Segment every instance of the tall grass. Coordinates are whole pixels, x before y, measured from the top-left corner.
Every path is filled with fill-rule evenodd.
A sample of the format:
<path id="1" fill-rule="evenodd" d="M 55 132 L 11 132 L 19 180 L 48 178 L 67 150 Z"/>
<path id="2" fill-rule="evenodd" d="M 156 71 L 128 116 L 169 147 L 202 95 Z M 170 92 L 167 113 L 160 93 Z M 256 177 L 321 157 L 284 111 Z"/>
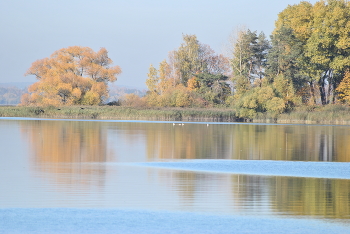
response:
<path id="1" fill-rule="evenodd" d="M 282 123 L 301 123 L 324 124 L 350 124 L 350 107 L 343 105 L 327 105 L 325 106 L 306 106 L 297 108 L 289 113 L 284 113 L 279 116 L 277 122 Z"/>
<path id="2" fill-rule="evenodd" d="M 241 122 L 247 120 L 238 118 L 234 110 L 222 108 L 221 109 L 215 108 L 210 109 L 202 108 L 145 108 L 114 106 L 82 106 L 52 107 L 26 107 L 0 106 L 0 117 L 26 117 L 43 118 L 76 119 L 103 119 L 126 120 L 147 120 L 170 121 L 194 121 L 229 122 Z M 278 115 L 269 113 L 260 113 L 256 115 L 252 122 L 277 123 L 298 123 L 321 124 L 350 124 L 350 107 L 342 105 L 328 105 L 326 106 L 306 106 L 297 108 L 290 112 Z"/>
<path id="3" fill-rule="evenodd" d="M 105 119 L 128 120 L 149 120 L 172 121 L 217 121 L 228 122 L 237 121 L 237 119 L 234 111 L 227 109 L 201 109 L 179 108 L 140 108 L 132 107 L 110 106 L 69 106 L 65 107 L 61 107 L 57 108 L 53 107 L 0 107 L 0 117 L 24 117 L 47 118 L 87 119 Z"/>

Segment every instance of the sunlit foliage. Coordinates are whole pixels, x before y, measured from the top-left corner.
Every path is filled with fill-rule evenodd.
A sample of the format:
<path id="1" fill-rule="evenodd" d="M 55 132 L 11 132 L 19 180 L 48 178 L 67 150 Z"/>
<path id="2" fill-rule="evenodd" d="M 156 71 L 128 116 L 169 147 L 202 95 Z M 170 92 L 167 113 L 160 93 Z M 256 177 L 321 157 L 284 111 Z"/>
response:
<path id="1" fill-rule="evenodd" d="M 99 104 L 108 97 L 107 83 L 116 81 L 117 77 L 121 72 L 120 66 L 111 66 L 112 61 L 108 56 L 108 51 L 103 47 L 99 51 L 95 52 L 89 47 L 74 46 L 61 49 L 53 53 L 50 57 L 35 61 L 24 75 L 34 75 L 39 81 L 30 86 L 28 90 L 30 93 L 22 96 L 21 105 L 51 105 L 55 106 L 80 104 L 87 105 L 95 105 Z"/>
<path id="2" fill-rule="evenodd" d="M 140 97 L 139 95 L 132 93 L 128 94 L 125 94 L 122 99 L 121 101 L 123 106 L 141 107 L 147 106 L 146 105 L 146 99 L 144 97 Z"/>
<path id="3" fill-rule="evenodd" d="M 195 35 L 183 35 L 183 42 L 178 49 L 169 53 L 168 59 L 160 62 L 158 70 L 152 65 L 150 66 L 146 83 L 149 91 L 146 96 L 148 105 L 153 106 L 186 107 L 191 106 L 205 106 L 223 103 L 231 91 L 226 81 L 228 79 L 229 65 L 228 59 L 222 55 L 217 55 L 209 46 L 200 43 Z"/>
<path id="4" fill-rule="evenodd" d="M 257 33 L 244 28 L 237 30 L 231 45 L 231 59 L 233 90 L 233 95 L 227 98 L 225 102 L 234 107 L 241 117 L 248 118 L 253 118 L 260 112 L 269 112 L 280 113 L 300 105 L 313 105 L 318 104 L 323 105 L 335 103 L 338 97 L 343 103 L 348 103 L 349 88 L 346 73 L 350 65 L 350 42 L 349 38 L 350 28 L 350 2 L 343 0 L 329 0 L 327 1 L 319 1 L 314 4 L 304 1 L 298 4 L 289 6 L 279 14 L 270 42 L 266 40 L 263 34 L 257 35 Z M 264 101 L 262 96 L 270 96 Z M 271 89 L 274 92 L 266 92 Z"/>
<path id="5" fill-rule="evenodd" d="M 350 28 L 350 3 L 345 0 L 324 0 L 316 2 L 314 5 L 305 1 L 295 5 L 289 6 L 279 14 L 275 29 L 273 33 L 274 38 L 281 37 L 280 34 L 287 30 L 289 36 L 285 36 L 286 40 L 282 40 L 282 43 L 289 44 L 290 48 L 286 47 L 281 51 L 282 55 L 292 57 L 293 67 L 285 69 L 285 74 L 289 69 L 289 74 L 293 74 L 291 68 L 298 77 L 295 76 L 293 82 L 296 88 L 309 86 L 310 99 L 314 103 L 318 103 L 323 104 L 334 103 L 336 99 L 336 95 L 335 91 L 349 66 L 350 62 L 350 42 L 349 38 Z"/>
<path id="6" fill-rule="evenodd" d="M 341 102 L 350 103 L 350 72 L 348 71 L 347 70 L 344 77 L 336 90 L 338 93 L 339 91 L 339 99 Z"/>

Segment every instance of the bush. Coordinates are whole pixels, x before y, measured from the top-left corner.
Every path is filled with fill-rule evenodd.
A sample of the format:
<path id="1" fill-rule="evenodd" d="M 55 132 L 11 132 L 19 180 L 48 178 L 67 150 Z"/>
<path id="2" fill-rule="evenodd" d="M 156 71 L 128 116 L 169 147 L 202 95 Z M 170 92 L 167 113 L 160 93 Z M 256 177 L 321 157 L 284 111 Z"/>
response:
<path id="1" fill-rule="evenodd" d="M 132 94 L 125 94 L 121 102 L 123 106 L 141 107 L 143 107 L 147 106 L 147 104 L 146 99 L 135 94 L 131 93 Z"/>

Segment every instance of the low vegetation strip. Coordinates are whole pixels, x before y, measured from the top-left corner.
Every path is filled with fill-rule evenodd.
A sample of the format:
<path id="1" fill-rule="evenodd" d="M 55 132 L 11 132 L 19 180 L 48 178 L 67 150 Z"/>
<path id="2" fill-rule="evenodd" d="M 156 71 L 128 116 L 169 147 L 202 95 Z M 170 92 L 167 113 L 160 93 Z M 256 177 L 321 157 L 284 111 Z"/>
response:
<path id="1" fill-rule="evenodd" d="M 55 108 L 56 107 L 14 107 L 4 106 L 0 108 L 0 117 L 24 117 L 55 118 L 78 119 L 105 119 L 128 120 L 152 120 L 175 121 L 205 121 L 228 122 L 240 121 L 236 117 L 234 110 L 224 109 L 202 109 L 180 108 L 161 108 L 157 109 L 153 108 L 118 107 L 110 106 L 71 106 Z"/>
<path id="2" fill-rule="evenodd" d="M 322 124 L 333 124 L 346 125 L 350 125 L 350 107 L 345 105 L 325 105 L 327 106 L 303 107 L 297 108 L 293 111 L 289 113 L 283 113 L 278 116 L 278 123 L 299 123 Z"/>
<path id="3" fill-rule="evenodd" d="M 248 119 L 238 118 L 234 110 L 226 108 L 148 108 L 127 107 L 119 106 L 77 106 L 55 107 L 33 107 L 11 106 L 0 106 L 0 117 L 24 117 L 47 118 L 76 119 L 104 119 L 127 120 L 148 120 L 171 121 L 227 122 L 250 122 L 273 123 L 295 123 L 318 124 L 333 124 L 350 125 L 350 107 L 345 105 L 328 105 L 326 106 L 314 106 L 295 108 L 292 112 L 275 115 L 271 113 L 258 113 L 253 119 Z"/>

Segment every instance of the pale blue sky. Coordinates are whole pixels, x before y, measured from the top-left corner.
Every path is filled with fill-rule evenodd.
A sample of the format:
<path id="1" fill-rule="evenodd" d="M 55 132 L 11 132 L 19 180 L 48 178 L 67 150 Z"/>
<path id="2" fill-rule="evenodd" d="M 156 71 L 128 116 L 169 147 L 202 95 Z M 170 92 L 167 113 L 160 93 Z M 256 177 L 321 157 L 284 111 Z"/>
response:
<path id="1" fill-rule="evenodd" d="M 23 75 L 35 60 L 50 56 L 56 50 L 73 45 L 88 46 L 95 50 L 104 47 L 109 51 L 109 55 L 116 65 L 120 65 L 123 71 L 115 85 L 124 85 L 145 88 L 145 81 L 147 77 L 148 68 L 151 63 L 157 66 L 161 61 L 167 57 L 168 52 L 179 47 L 182 40 L 182 34 L 196 34 L 200 42 L 210 45 L 215 51 L 221 53 L 233 29 L 242 24 L 252 30 L 262 31 L 269 36 L 274 27 L 274 22 L 277 18 L 277 14 L 290 4 L 298 4 L 299 0 L 246 0 L 242 1 L 228 0 L 143 0 L 59 0 L 2 0 L 0 4 L 0 83 L 9 82 L 20 82 L 35 81 L 34 77 L 24 77 Z"/>

